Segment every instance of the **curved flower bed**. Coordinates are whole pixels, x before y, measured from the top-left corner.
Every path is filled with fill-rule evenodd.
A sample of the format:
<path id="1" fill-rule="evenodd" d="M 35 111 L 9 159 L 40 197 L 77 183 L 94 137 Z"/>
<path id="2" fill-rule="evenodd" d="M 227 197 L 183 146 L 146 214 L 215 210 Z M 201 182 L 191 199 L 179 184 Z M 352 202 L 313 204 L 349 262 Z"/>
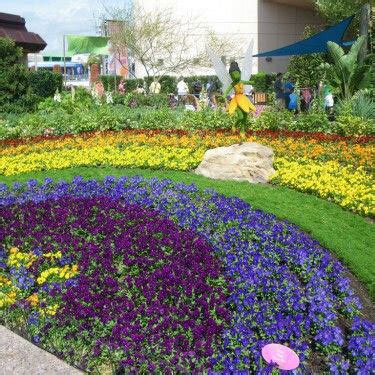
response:
<path id="1" fill-rule="evenodd" d="M 0 211 L 2 226 L 0 240 L 12 246 L 9 254 L 3 253 L 5 267 L 3 281 L 14 295 L 1 303 L 10 306 L 9 315 L 15 317 L 26 312 L 31 325 L 25 327 L 39 343 L 61 356 L 90 369 L 108 362 L 113 362 L 134 370 L 173 372 L 177 371 L 202 370 L 208 366 L 208 360 L 217 350 L 217 344 L 228 319 L 226 280 L 221 274 L 220 263 L 206 242 L 190 230 L 182 230 L 175 224 L 153 210 L 107 198 L 79 198 L 66 197 L 37 203 L 30 202 L 22 206 L 14 205 Z"/>
<path id="2" fill-rule="evenodd" d="M 222 331 L 217 352 L 205 352 L 211 359 L 201 364 L 205 369 L 220 372 L 259 372 L 266 367 L 259 352 L 264 345 L 271 342 L 283 343 L 293 348 L 302 360 L 301 373 L 305 372 L 313 357 L 320 371 L 343 373 L 347 370 L 365 374 L 373 368 L 372 352 L 375 342 L 371 335 L 375 326 L 359 317 L 360 304 L 351 289 L 343 267 L 326 250 L 296 227 L 286 222 L 279 221 L 272 215 L 255 210 L 238 198 L 227 198 L 210 191 L 201 192 L 193 185 L 174 184 L 170 181 L 153 179 L 147 180 L 137 177 L 116 179 L 108 176 L 103 182 L 87 181 L 77 178 L 71 183 L 61 182 L 55 184 L 49 178 L 40 186 L 34 181 L 29 181 L 27 185 L 17 184 L 10 191 L 4 184 L 0 189 L 0 205 L 4 214 L 10 210 L 22 210 L 25 204 L 43 205 L 47 202 L 59 202 L 65 197 L 72 199 L 107 197 L 114 201 L 155 209 L 171 219 L 178 225 L 202 236 L 221 260 L 224 268 L 224 276 L 229 282 L 230 295 L 225 306 L 230 312 L 229 325 Z M 208 284 L 221 290 L 221 297 L 226 293 L 220 277 L 220 283 Z M 107 351 L 103 358 L 116 363 L 117 356 L 113 359 Z M 84 336 L 85 340 L 98 341 L 95 336 Z M 19 231 L 10 229 L 15 237 Z M 135 364 L 126 362 L 127 369 Z M 39 238 L 38 230 L 33 236 Z M 78 262 L 78 273 L 82 269 Z M 109 262 L 108 267 L 113 266 L 113 262 Z"/>
<path id="3" fill-rule="evenodd" d="M 121 132 L 94 133 L 71 137 L 51 138 L 38 138 L 28 144 L 3 142 L 0 146 L 0 173 L 8 176 L 27 172 L 83 166 L 94 166 L 103 165 L 121 167 L 141 167 L 157 169 L 190 170 L 197 167 L 207 149 L 233 144 L 239 141 L 239 137 L 230 133 L 204 132 L 186 134 L 183 132 L 123 131 Z M 298 190 L 311 193 L 334 202 L 357 213 L 371 216 L 375 215 L 374 192 L 375 181 L 373 175 L 375 156 L 373 142 L 354 144 L 352 139 L 338 138 L 323 138 L 308 136 L 304 138 L 285 136 L 281 132 L 279 138 L 266 132 L 258 134 L 248 134 L 247 140 L 261 143 L 271 147 L 275 153 L 275 167 L 277 172 L 272 181 Z"/>

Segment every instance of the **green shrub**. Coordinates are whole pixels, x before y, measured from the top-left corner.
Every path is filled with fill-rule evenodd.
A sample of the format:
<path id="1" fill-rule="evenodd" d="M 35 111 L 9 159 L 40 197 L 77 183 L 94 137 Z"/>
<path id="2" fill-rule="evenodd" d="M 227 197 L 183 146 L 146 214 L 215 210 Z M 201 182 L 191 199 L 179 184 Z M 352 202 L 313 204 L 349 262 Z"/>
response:
<path id="1" fill-rule="evenodd" d="M 167 76 L 160 77 L 159 82 L 161 86 L 161 93 L 170 94 L 168 93 L 173 93 L 176 91 L 176 87 L 177 83 L 176 77 L 165 75 Z M 145 77 L 144 79 L 145 81 L 148 89 L 153 80 L 153 77 Z"/>
<path id="2" fill-rule="evenodd" d="M 299 115 L 296 122 L 293 122 L 294 128 L 292 127 L 289 129 L 292 130 L 310 132 L 329 132 L 331 128 L 330 123 L 325 112 L 316 112 L 312 111 L 305 114 L 303 113 Z"/>
<path id="3" fill-rule="evenodd" d="M 332 130 L 336 133 L 343 136 L 350 136 L 371 135 L 375 134 L 375 120 L 364 120 L 360 117 L 351 115 L 339 115 L 336 119 L 332 126 Z"/>
<path id="4" fill-rule="evenodd" d="M 28 79 L 29 85 L 33 93 L 41 98 L 45 98 L 53 96 L 57 89 L 61 92 L 62 88 L 63 81 L 63 77 L 61 73 L 52 72 L 44 69 L 40 69 L 29 73 Z"/>
<path id="5" fill-rule="evenodd" d="M 122 76 L 106 75 L 100 75 L 99 78 L 102 82 L 105 90 L 108 91 L 117 91 L 118 86 L 120 81 L 123 79 Z"/>
<path id="6" fill-rule="evenodd" d="M 270 109 L 264 111 L 256 120 L 253 126 L 254 129 L 259 130 L 263 129 L 276 130 L 287 130 L 291 129 L 296 128 L 295 123 L 296 125 L 297 120 L 293 113 L 287 110 L 278 111 L 274 109 Z"/>
<path id="7" fill-rule="evenodd" d="M 33 100 L 31 100 L 31 93 L 28 93 L 28 72 L 25 64 L 21 63 L 22 55 L 23 55 L 22 48 L 16 47 L 15 42 L 7 38 L 0 38 L 0 112 L 13 112 L 27 110 L 30 104 L 30 100 L 34 104 Z M 29 98 L 25 97 L 29 94 Z"/>
<path id="8" fill-rule="evenodd" d="M 274 74 L 270 74 L 263 72 L 259 72 L 256 74 L 252 75 L 250 80 L 256 92 L 265 92 L 263 93 L 272 92 L 273 90 L 273 83 L 276 79 L 276 75 Z M 244 77 L 242 78 L 246 79 L 248 78 Z"/>
<path id="9" fill-rule="evenodd" d="M 363 91 L 358 91 L 352 98 L 339 101 L 337 108 L 337 114 L 344 116 L 351 116 L 351 115 L 359 117 L 365 120 L 375 120 L 375 100 L 371 97 L 369 92 Z"/>
<path id="10" fill-rule="evenodd" d="M 209 75 L 205 76 L 196 76 L 184 77 L 185 82 L 188 84 L 189 90 L 191 93 L 193 90 L 193 86 L 195 82 L 200 81 L 203 87 L 205 88 L 208 82 L 213 81 L 215 82 L 217 88 L 220 89 L 222 86 L 222 84 L 218 77 L 214 75 Z"/>

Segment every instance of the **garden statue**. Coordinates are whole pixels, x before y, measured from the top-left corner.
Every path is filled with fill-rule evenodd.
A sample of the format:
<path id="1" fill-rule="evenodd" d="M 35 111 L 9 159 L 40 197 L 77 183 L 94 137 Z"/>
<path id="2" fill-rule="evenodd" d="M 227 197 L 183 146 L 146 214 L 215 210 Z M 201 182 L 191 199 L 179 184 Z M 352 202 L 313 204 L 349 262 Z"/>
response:
<path id="1" fill-rule="evenodd" d="M 230 115 L 237 114 L 237 118 L 232 127 L 232 132 L 239 128 L 242 137 L 245 135 L 247 116 L 251 111 L 255 112 L 256 110 L 255 106 L 249 100 L 244 93 L 246 87 L 250 85 L 250 80 L 241 80 L 241 71 L 237 62 L 233 61 L 230 66 L 229 75 L 222 61 L 208 45 L 207 48 L 207 52 L 214 66 L 216 73 L 223 85 L 224 94 L 223 95 L 225 99 L 234 89 L 234 95 L 228 105 L 227 110 Z M 252 70 L 252 61 L 253 41 L 251 41 L 245 55 L 243 67 L 243 76 L 250 79 Z"/>

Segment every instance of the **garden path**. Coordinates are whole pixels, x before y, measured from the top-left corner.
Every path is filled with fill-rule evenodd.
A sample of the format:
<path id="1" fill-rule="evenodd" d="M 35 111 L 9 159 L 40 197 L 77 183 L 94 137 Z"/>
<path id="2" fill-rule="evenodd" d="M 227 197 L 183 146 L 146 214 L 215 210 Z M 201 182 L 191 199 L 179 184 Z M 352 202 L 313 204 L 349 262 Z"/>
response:
<path id="1" fill-rule="evenodd" d="M 43 350 L 16 334 L 4 327 L 0 325 L 0 375 L 71 375 L 77 375 L 82 374 L 82 372 L 70 366 L 53 355 Z"/>

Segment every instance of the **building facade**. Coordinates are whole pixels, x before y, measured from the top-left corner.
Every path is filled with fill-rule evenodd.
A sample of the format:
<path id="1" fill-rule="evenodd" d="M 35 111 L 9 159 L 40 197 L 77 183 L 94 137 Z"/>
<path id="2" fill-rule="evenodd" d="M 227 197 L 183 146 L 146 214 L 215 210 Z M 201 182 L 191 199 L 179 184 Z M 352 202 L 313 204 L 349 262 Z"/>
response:
<path id="1" fill-rule="evenodd" d="M 322 25 L 322 20 L 314 13 L 314 0 L 239 0 L 235 1 L 223 0 L 136 0 L 141 6 L 148 10 L 169 8 L 179 17 L 196 23 L 196 30 L 192 36 L 192 48 L 203 48 L 208 30 L 212 30 L 218 35 L 224 36 L 239 40 L 242 45 L 243 54 L 250 40 L 254 39 L 254 54 L 271 50 L 290 44 L 300 40 L 306 25 Z M 268 72 L 285 72 L 289 61 L 289 57 L 253 58 L 253 72 L 263 71 Z M 189 74 L 210 74 L 213 70 L 197 68 Z M 140 65 L 136 65 L 136 74 L 139 78 L 145 74 Z M 241 60 L 242 56 L 225 56 L 227 61 L 231 59 Z"/>

